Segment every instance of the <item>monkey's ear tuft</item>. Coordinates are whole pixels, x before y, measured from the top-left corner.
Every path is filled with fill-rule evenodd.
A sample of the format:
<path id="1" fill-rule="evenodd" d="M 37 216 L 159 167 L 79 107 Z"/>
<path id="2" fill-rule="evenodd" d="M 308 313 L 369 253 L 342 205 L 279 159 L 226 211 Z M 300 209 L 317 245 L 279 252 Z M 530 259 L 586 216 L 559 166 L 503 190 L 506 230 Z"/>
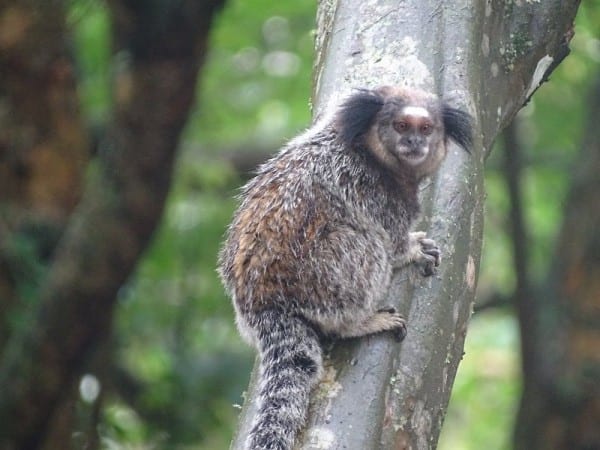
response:
<path id="1" fill-rule="evenodd" d="M 382 95 L 374 91 L 362 89 L 349 97 L 341 106 L 336 116 L 336 128 L 338 129 L 340 140 L 350 146 L 359 136 L 367 132 L 373 122 L 376 115 L 381 109 L 384 103 Z"/>
<path id="2" fill-rule="evenodd" d="M 472 117 L 467 113 L 461 110 L 453 108 L 444 103 L 442 106 L 442 115 L 446 136 L 452 139 L 469 153 L 471 152 L 473 142 Z"/>

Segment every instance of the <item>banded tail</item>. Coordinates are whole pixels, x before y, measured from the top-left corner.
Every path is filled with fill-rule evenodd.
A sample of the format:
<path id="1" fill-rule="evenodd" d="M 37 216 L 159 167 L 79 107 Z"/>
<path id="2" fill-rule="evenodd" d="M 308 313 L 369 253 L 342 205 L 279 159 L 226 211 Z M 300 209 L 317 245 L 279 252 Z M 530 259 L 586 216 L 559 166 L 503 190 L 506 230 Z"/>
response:
<path id="1" fill-rule="evenodd" d="M 261 360 L 261 371 L 259 391 L 259 408 L 247 441 L 247 449 L 252 450 L 291 450 L 298 432 L 305 422 L 308 408 L 310 392 L 319 379 L 322 371 L 322 351 L 317 333 L 304 319 L 297 317 L 290 317 L 277 311 L 262 311 L 256 318 L 261 324 L 257 329 L 261 331 L 258 337 Z"/>

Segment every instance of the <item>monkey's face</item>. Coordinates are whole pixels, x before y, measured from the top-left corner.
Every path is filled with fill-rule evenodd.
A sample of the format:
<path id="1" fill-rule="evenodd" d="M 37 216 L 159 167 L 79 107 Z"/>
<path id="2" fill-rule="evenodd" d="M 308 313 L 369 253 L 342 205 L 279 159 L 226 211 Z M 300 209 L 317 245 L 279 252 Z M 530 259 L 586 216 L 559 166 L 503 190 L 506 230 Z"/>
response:
<path id="1" fill-rule="evenodd" d="M 399 176 L 413 175 L 419 179 L 436 171 L 447 152 L 446 142 L 449 137 L 468 151 L 472 144 L 472 127 L 471 118 L 468 113 L 451 107 L 432 94 L 421 90 L 402 87 L 384 86 L 373 90 L 361 90 L 352 96 L 341 106 L 334 123 L 342 145 L 367 151 L 377 159 L 379 163 Z"/>
<path id="2" fill-rule="evenodd" d="M 443 131 L 443 126 L 439 117 L 436 113 L 436 105 L 407 105 L 400 102 L 390 101 L 382 110 L 377 132 L 380 143 L 379 151 L 385 153 L 378 155 L 380 160 L 392 170 L 397 169 L 401 166 L 408 166 L 420 172 L 423 168 L 425 172 L 429 172 L 430 166 L 437 166 L 443 157 L 445 151 Z"/>

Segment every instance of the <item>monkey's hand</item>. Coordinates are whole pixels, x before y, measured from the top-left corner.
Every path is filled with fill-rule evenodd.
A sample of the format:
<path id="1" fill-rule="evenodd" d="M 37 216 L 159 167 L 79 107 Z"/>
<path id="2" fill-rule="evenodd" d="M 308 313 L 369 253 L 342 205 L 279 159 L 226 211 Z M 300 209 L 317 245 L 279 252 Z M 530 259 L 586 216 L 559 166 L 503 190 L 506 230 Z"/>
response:
<path id="1" fill-rule="evenodd" d="M 441 261 L 441 253 L 434 240 L 427 238 L 425 232 L 409 232 L 407 250 L 401 259 L 399 266 L 401 267 L 410 264 L 416 265 L 421 275 L 426 277 L 434 275 Z"/>

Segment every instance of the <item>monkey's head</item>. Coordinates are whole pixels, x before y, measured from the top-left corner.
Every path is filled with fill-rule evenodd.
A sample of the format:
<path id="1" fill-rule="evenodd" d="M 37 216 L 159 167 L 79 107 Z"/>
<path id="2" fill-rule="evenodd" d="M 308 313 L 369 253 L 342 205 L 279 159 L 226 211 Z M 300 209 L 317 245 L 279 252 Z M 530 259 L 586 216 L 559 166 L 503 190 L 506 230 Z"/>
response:
<path id="1" fill-rule="evenodd" d="M 361 90 L 347 99 L 338 112 L 335 124 L 341 141 L 347 146 L 368 151 L 384 166 L 396 174 L 407 173 L 415 174 L 419 179 L 432 173 L 438 168 L 447 151 L 447 142 L 450 138 L 469 152 L 472 142 L 471 117 L 467 113 L 449 106 L 434 95 L 417 89 L 386 87 L 370 90 Z"/>

